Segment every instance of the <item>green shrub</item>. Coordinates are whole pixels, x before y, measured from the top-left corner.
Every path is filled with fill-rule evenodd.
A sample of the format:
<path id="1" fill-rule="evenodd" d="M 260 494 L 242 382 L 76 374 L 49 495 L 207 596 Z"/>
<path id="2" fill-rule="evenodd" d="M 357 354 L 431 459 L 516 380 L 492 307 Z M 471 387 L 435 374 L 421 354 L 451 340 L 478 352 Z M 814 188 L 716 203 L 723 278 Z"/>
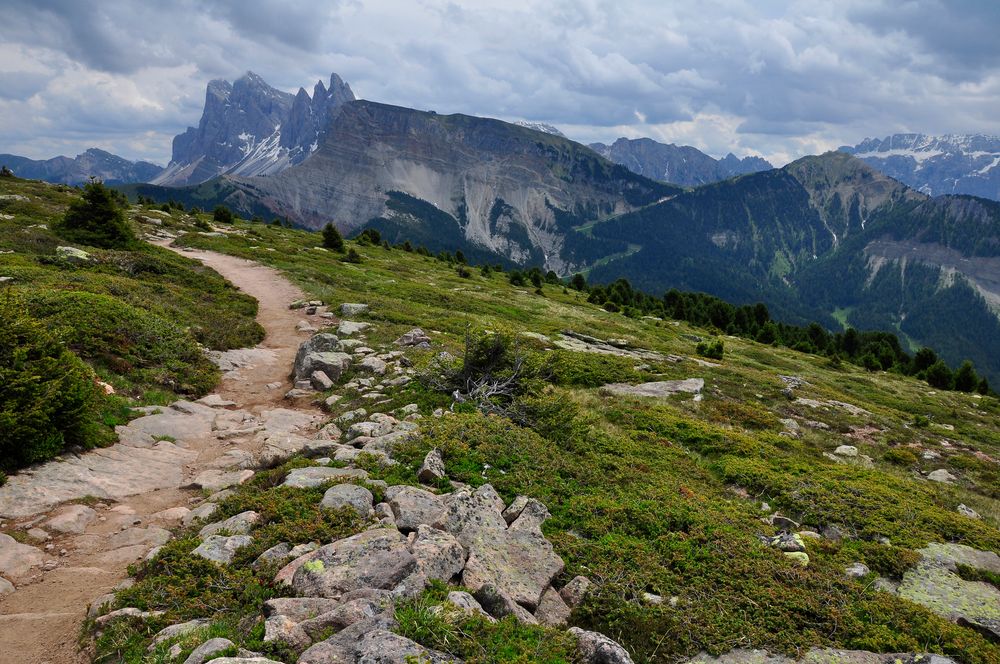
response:
<path id="1" fill-rule="evenodd" d="M 698 343 L 696 350 L 697 354 L 711 359 L 722 360 L 724 353 L 724 345 L 722 339 L 715 339 L 714 341 Z"/>
<path id="2" fill-rule="evenodd" d="M 363 258 L 356 249 L 352 247 L 348 251 L 346 255 L 343 259 L 346 262 L 355 264 L 359 264 L 363 262 Z"/>
<path id="3" fill-rule="evenodd" d="M 338 252 L 343 252 L 345 247 L 343 238 L 336 226 L 331 223 L 327 223 L 324 227 L 322 231 L 323 247 Z"/>
<path id="4" fill-rule="evenodd" d="M 212 389 L 218 380 L 219 372 L 188 334 L 162 318 L 109 296 L 91 293 L 53 290 L 30 295 L 30 304 L 33 311 L 38 311 L 51 326 L 59 328 L 67 345 L 81 357 L 117 374 L 126 375 L 132 382 L 142 385 L 164 387 L 178 393 L 201 395 Z"/>
<path id="5" fill-rule="evenodd" d="M 92 372 L 50 332 L 43 323 L 29 316 L 20 301 L 9 293 L 0 298 L 0 469 L 11 470 L 54 457 L 69 446 L 77 445 L 88 448 L 105 441 L 106 435 L 94 421 L 100 395 Z"/>
<path id="6" fill-rule="evenodd" d="M 98 180 L 93 180 L 84 187 L 81 200 L 72 201 L 66 214 L 54 227 L 56 233 L 69 241 L 102 248 L 126 248 L 136 244 L 136 238 L 125 217 L 121 206 L 111 190 Z"/>
<path id="7" fill-rule="evenodd" d="M 883 456 L 883 460 L 894 465 L 905 466 L 910 466 L 916 464 L 919 458 L 913 450 L 901 447 L 897 447 L 887 450 Z"/>
<path id="8" fill-rule="evenodd" d="M 213 209 L 213 219 L 216 223 L 227 224 L 232 224 L 236 218 L 232 211 L 227 206 L 219 205 Z"/>

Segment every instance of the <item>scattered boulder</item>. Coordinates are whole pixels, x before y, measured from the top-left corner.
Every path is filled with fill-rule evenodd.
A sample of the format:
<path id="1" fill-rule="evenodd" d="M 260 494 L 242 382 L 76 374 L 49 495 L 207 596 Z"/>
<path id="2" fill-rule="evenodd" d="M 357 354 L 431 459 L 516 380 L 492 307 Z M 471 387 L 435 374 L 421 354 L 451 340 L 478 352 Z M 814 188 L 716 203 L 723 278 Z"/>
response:
<path id="1" fill-rule="evenodd" d="M 301 622 L 300 627 L 312 639 L 320 638 L 324 634 L 328 634 L 332 631 L 338 631 L 357 623 L 371 618 L 384 612 L 392 604 L 391 593 L 384 591 L 379 591 L 385 594 L 379 595 L 373 593 L 371 597 L 361 597 L 341 602 L 329 611 Z"/>
<path id="2" fill-rule="evenodd" d="M 628 653 L 620 644 L 597 632 L 583 630 L 573 626 L 567 631 L 577 638 L 577 654 L 581 662 L 588 664 L 633 664 L 633 660 Z"/>
<path id="3" fill-rule="evenodd" d="M 583 576 L 576 576 L 570 581 L 559 591 L 561 597 L 568 606 L 572 609 L 580 605 L 592 586 L 592 584 L 588 578 Z"/>
<path id="4" fill-rule="evenodd" d="M 358 642 L 356 649 L 356 661 L 374 664 L 390 664 L 398 662 L 419 662 L 423 664 L 451 664 L 456 662 L 456 658 L 449 654 L 429 649 L 422 646 L 411 640 L 384 629 L 379 629 L 365 633 Z"/>
<path id="5" fill-rule="evenodd" d="M 801 536 L 796 533 L 782 533 L 770 538 L 769 542 L 771 546 L 783 552 L 801 552 L 805 551 L 805 545 Z"/>
<path id="6" fill-rule="evenodd" d="M 834 454 L 841 456 L 850 457 L 857 457 L 859 453 L 857 447 L 850 445 L 840 445 L 834 450 Z"/>
<path id="7" fill-rule="evenodd" d="M 459 609 L 467 615 L 480 615 L 485 617 L 491 621 L 496 621 L 493 617 L 489 615 L 472 595 L 464 591 L 450 591 L 447 596 L 447 601 Z"/>
<path id="8" fill-rule="evenodd" d="M 361 372 L 365 372 L 381 376 L 385 374 L 387 369 L 387 363 L 375 356 L 368 356 L 356 365 L 356 369 Z"/>
<path id="9" fill-rule="evenodd" d="M 387 612 L 354 624 L 344 629 L 325 640 L 313 645 L 300 655 L 297 664 L 330 664 L 336 662 L 359 662 L 358 656 L 358 645 L 363 635 L 376 630 L 390 630 L 396 627 L 396 623 L 393 617 L 386 615 Z M 383 660 L 367 659 L 366 662 L 385 661 Z M 393 660 L 401 662 L 406 660 Z"/>
<path id="10" fill-rule="evenodd" d="M 170 639 L 183 636 L 209 624 L 211 622 L 206 619 L 196 619 L 185 622 L 168 626 L 157 633 L 153 638 L 147 650 L 151 652 L 161 643 Z"/>
<path id="11" fill-rule="evenodd" d="M 0 576 L 0 597 L 10 594 L 15 592 L 15 587 L 11 582 L 4 578 Z"/>
<path id="12" fill-rule="evenodd" d="M 88 262 L 91 258 L 89 253 L 83 250 L 74 247 L 64 246 L 60 246 L 55 249 L 58 256 L 72 262 Z"/>
<path id="13" fill-rule="evenodd" d="M 871 572 L 868 566 L 861 562 L 857 562 L 845 567 L 844 574 L 849 578 L 862 578 Z"/>
<path id="14" fill-rule="evenodd" d="M 340 307 L 340 311 L 341 315 L 350 317 L 360 315 L 366 313 L 369 309 L 369 305 L 356 303 L 343 303 Z"/>
<path id="15" fill-rule="evenodd" d="M 487 584 L 482 586 L 475 591 L 474 597 L 489 614 L 497 619 L 501 619 L 512 614 L 519 622 L 526 624 L 538 624 L 537 619 L 527 610 L 508 595 L 495 587 Z"/>
<path id="16" fill-rule="evenodd" d="M 286 477 L 282 485 L 298 488 L 314 488 L 332 480 L 365 479 L 369 476 L 366 471 L 360 469 L 348 468 L 313 467 L 292 469 Z"/>
<path id="17" fill-rule="evenodd" d="M 704 380 L 700 378 L 690 378 L 683 380 L 675 380 L 651 382 L 635 385 L 624 383 L 617 383 L 607 384 L 602 387 L 602 391 L 608 394 L 620 396 L 630 396 L 654 398 L 667 397 L 677 393 L 700 394 L 704 387 Z"/>
<path id="18" fill-rule="evenodd" d="M 313 389 L 320 391 L 324 391 L 332 389 L 334 385 L 334 383 L 324 371 L 316 370 L 310 376 L 310 383 Z"/>
<path id="19" fill-rule="evenodd" d="M 236 535 L 232 536 L 210 535 L 191 553 L 221 564 L 230 564 L 240 548 L 250 545 L 254 539 L 248 535 Z"/>
<path id="20" fill-rule="evenodd" d="M 417 560 L 408 550 L 406 537 L 395 529 L 372 529 L 322 547 L 310 554 L 311 558 L 297 569 L 292 580 L 292 585 L 302 596 L 336 598 L 348 592 L 364 588 L 392 589 L 417 569 Z"/>
<path id="21" fill-rule="evenodd" d="M 265 619 L 265 634 L 263 639 L 264 643 L 275 642 L 282 643 L 297 651 L 302 651 L 311 644 L 311 639 L 300 626 L 285 615 L 275 615 Z"/>
<path id="22" fill-rule="evenodd" d="M 193 650 L 183 664 L 203 664 L 213 658 L 213 656 L 234 646 L 233 642 L 225 638 L 217 637 L 206 641 Z"/>
<path id="23" fill-rule="evenodd" d="M 257 512 L 251 511 L 245 511 L 227 519 L 204 526 L 199 532 L 199 536 L 203 538 L 225 531 L 232 535 L 249 533 L 253 526 L 258 523 L 261 517 Z"/>
<path id="24" fill-rule="evenodd" d="M 338 333 L 345 336 L 350 336 L 362 332 L 372 326 L 368 323 L 344 320 L 340 322 L 338 329 Z"/>
<path id="25" fill-rule="evenodd" d="M 415 531 L 422 524 L 436 525 L 444 515 L 445 509 L 444 501 L 438 496 L 417 487 L 407 486 L 390 487 L 385 493 L 388 503 L 392 511 L 397 528 L 404 532 Z M 453 532 L 449 528 L 444 529 Z"/>
<path id="26" fill-rule="evenodd" d="M 453 535 L 425 524 L 420 524 L 417 529 L 416 536 L 411 545 L 411 551 L 417 562 L 418 570 L 424 575 L 427 580 L 440 580 L 446 582 L 462 572 L 466 562 L 466 551 Z"/>
<path id="27" fill-rule="evenodd" d="M 958 478 L 947 470 L 945 469 L 939 469 L 929 473 L 926 478 L 932 481 L 950 484 L 956 482 Z"/>
<path id="28" fill-rule="evenodd" d="M 211 469 L 202 472 L 195 477 L 193 481 L 189 484 L 189 488 L 202 489 L 212 492 L 243 484 L 254 476 L 254 471 L 247 469 L 228 472 L 215 469 Z"/>
<path id="29" fill-rule="evenodd" d="M 218 504 L 214 502 L 204 502 L 188 512 L 187 514 L 182 517 L 181 522 L 184 527 L 189 526 L 197 520 L 200 519 L 204 520 L 210 518 L 218 510 Z"/>
<path id="30" fill-rule="evenodd" d="M 252 564 L 252 568 L 256 570 L 261 568 L 267 564 L 279 562 L 287 558 L 291 555 L 291 545 L 286 542 L 282 542 L 271 547 L 258 556 Z"/>
<path id="31" fill-rule="evenodd" d="M 798 566 L 803 568 L 807 567 L 810 561 L 808 554 L 800 551 L 792 551 L 790 552 L 783 552 L 784 556 Z"/>
<path id="32" fill-rule="evenodd" d="M 534 615 L 540 624 L 545 626 L 554 627 L 565 625 L 572 611 L 559 594 L 554 588 L 549 587 L 542 595 Z"/>
<path id="33" fill-rule="evenodd" d="M 394 344 L 404 347 L 421 347 L 426 348 L 430 347 L 431 341 L 430 337 L 426 335 L 422 329 L 418 328 L 414 328 L 396 339 Z"/>
<path id="34" fill-rule="evenodd" d="M 418 472 L 418 478 L 420 482 L 427 484 L 432 484 L 444 478 L 446 475 L 445 467 L 442 455 L 439 449 L 432 449 L 426 456 Z"/>
<path id="35" fill-rule="evenodd" d="M 975 519 L 979 519 L 981 518 L 980 514 L 971 508 L 961 503 L 957 508 L 958 513 L 969 518 Z"/>
<path id="36" fill-rule="evenodd" d="M 345 483 L 333 486 L 326 491 L 320 505 L 328 509 L 338 509 L 346 507 L 353 509 L 360 517 L 365 518 L 373 514 L 374 495 L 367 489 L 357 485 Z"/>

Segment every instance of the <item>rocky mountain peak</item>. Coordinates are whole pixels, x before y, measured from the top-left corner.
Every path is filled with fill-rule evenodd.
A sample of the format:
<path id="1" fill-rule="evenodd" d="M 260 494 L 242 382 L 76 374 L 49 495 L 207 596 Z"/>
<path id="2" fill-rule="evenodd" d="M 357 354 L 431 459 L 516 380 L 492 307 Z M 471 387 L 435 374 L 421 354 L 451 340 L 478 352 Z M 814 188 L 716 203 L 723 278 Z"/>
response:
<path id="1" fill-rule="evenodd" d="M 355 98 L 349 86 L 336 74 L 331 74 L 329 90 L 319 81 L 311 98 L 303 88 L 295 95 L 273 88 L 258 74 L 248 71 L 232 83 L 219 79 L 210 81 L 206 90 L 206 101 L 202 117 L 197 128 L 191 127 L 174 139 L 171 163 L 153 182 L 157 184 L 174 185 L 196 184 L 222 174 L 247 175 L 271 175 L 303 160 L 315 149 L 334 108 Z"/>
<path id="2" fill-rule="evenodd" d="M 662 181 L 685 186 L 698 186 L 730 178 L 734 176 L 772 169 L 772 165 L 762 158 L 751 156 L 741 159 L 731 153 L 721 160 L 717 160 L 693 147 L 661 143 L 649 138 L 630 139 L 622 137 L 609 146 L 600 142 L 589 146 L 603 156 L 641 175 Z"/>

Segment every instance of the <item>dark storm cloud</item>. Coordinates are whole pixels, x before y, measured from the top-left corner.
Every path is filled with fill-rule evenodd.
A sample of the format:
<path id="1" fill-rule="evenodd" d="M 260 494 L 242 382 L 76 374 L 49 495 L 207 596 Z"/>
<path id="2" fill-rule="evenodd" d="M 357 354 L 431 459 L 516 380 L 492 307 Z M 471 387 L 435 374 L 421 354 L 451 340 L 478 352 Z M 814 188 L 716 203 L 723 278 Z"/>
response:
<path id="1" fill-rule="evenodd" d="M 172 136 L 198 121 L 208 79 L 235 78 L 250 68 L 277 87 L 293 92 L 337 71 L 364 98 L 420 108 L 553 123 L 583 142 L 641 135 L 697 146 L 714 154 L 758 152 L 778 161 L 897 131 L 997 133 L 996 108 L 1000 107 L 1000 50 L 993 45 L 1000 23 L 1000 3 L 978 2 L 840 0 L 836 3 L 725 0 L 667 3 L 657 0 L 479 0 L 464 2 L 401 0 L 319 2 L 246 0 L 81 3 L 59 0 L 6 0 L 0 12 L 0 150 L 43 156 L 101 146 L 128 156 L 167 161 Z"/>

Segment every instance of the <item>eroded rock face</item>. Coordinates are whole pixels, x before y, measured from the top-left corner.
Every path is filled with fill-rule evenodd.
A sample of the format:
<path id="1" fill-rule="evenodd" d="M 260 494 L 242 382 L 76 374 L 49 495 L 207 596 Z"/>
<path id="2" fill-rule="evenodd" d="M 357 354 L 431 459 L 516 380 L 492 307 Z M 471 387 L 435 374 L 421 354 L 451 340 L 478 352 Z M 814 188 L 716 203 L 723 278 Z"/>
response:
<path id="1" fill-rule="evenodd" d="M 699 394 L 704 387 L 704 380 L 700 378 L 691 378 L 683 380 L 657 381 L 635 385 L 620 383 L 607 384 L 601 389 L 606 393 L 623 396 L 632 396 L 654 398 L 661 398 L 680 393 Z"/>
<path id="2" fill-rule="evenodd" d="M 981 551 L 959 544 L 933 543 L 918 551 L 923 556 L 919 564 L 905 574 L 898 590 L 899 596 L 924 606 L 944 617 L 967 624 L 987 634 L 992 634 L 994 639 L 1000 639 L 1000 590 L 988 583 L 964 580 L 957 573 L 957 566 L 961 564 L 1000 575 L 1000 556 L 993 552 Z"/>
<path id="3" fill-rule="evenodd" d="M 310 560 L 296 569 L 291 585 L 303 596 L 336 598 L 348 592 L 365 588 L 390 590 L 417 570 L 417 560 L 408 550 L 406 537 L 395 529 L 372 529 L 322 547 L 312 554 Z"/>

